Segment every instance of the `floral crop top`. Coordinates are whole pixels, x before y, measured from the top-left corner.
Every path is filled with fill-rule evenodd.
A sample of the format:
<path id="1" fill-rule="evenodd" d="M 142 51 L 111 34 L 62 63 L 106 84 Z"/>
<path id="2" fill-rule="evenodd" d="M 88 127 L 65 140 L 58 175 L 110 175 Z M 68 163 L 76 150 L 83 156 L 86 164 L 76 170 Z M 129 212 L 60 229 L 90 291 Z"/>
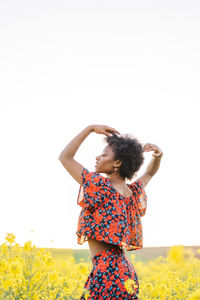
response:
<path id="1" fill-rule="evenodd" d="M 79 217 L 77 230 L 76 232 L 78 244 L 82 244 L 90 238 L 112 244 L 118 245 L 119 247 L 128 251 L 139 249 L 143 247 L 143 237 L 141 217 L 145 215 L 147 206 L 147 197 L 141 181 L 137 180 L 127 186 L 132 190 L 133 194 L 131 197 L 125 197 L 115 190 L 111 183 L 109 178 L 102 176 L 98 173 L 94 172 L 89 172 L 85 167 L 82 172 L 82 180 L 83 184 L 80 187 L 77 202 L 78 205 L 82 207 Z"/>

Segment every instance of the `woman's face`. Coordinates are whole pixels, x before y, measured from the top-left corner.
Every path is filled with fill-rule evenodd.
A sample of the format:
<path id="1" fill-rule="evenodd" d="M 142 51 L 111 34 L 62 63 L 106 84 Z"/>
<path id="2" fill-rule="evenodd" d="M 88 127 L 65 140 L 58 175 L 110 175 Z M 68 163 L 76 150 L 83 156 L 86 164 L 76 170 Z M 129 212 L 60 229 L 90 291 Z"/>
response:
<path id="1" fill-rule="evenodd" d="M 115 168 L 114 165 L 115 161 L 114 153 L 111 146 L 107 145 L 104 149 L 101 155 L 97 156 L 96 159 L 95 171 L 98 173 L 102 173 L 109 174 L 113 173 Z"/>

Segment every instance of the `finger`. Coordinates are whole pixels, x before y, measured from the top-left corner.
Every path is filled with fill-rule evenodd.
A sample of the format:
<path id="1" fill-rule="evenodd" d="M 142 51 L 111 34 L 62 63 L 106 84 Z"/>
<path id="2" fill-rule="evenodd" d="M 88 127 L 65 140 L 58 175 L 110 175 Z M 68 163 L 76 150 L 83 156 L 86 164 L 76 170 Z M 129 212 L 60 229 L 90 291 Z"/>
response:
<path id="1" fill-rule="evenodd" d="M 150 148 L 151 146 L 151 144 L 147 143 L 142 147 L 146 149 L 146 148 Z"/>
<path id="2" fill-rule="evenodd" d="M 146 151 L 147 150 L 151 150 L 153 148 L 151 146 L 147 145 L 146 145 L 142 148 Z"/>
<path id="3" fill-rule="evenodd" d="M 109 137 L 113 135 L 112 134 L 108 132 L 104 131 L 103 134 Z"/>
<path id="4" fill-rule="evenodd" d="M 155 155 L 155 153 L 151 156 L 156 157 L 158 157 L 162 154 L 160 153 L 156 153 Z"/>
<path id="5" fill-rule="evenodd" d="M 109 132 L 114 132 L 120 134 L 117 130 L 113 129 L 105 129 Z"/>
<path id="6" fill-rule="evenodd" d="M 119 133 L 116 129 L 112 128 L 113 127 L 106 126 L 106 130 L 113 132 Z"/>
<path id="7" fill-rule="evenodd" d="M 143 148 L 144 152 L 145 151 L 149 149 L 149 147 L 145 146 Z"/>
<path id="8" fill-rule="evenodd" d="M 153 144 L 149 144 L 147 148 L 149 149 L 156 150 L 157 148 L 157 146 Z"/>
<path id="9" fill-rule="evenodd" d="M 113 131 L 119 134 L 120 134 L 118 130 L 117 132 L 117 130 L 113 128 Z"/>
<path id="10" fill-rule="evenodd" d="M 148 148 L 143 148 L 143 150 L 144 152 L 155 151 L 158 149 L 154 147 L 146 147 Z"/>

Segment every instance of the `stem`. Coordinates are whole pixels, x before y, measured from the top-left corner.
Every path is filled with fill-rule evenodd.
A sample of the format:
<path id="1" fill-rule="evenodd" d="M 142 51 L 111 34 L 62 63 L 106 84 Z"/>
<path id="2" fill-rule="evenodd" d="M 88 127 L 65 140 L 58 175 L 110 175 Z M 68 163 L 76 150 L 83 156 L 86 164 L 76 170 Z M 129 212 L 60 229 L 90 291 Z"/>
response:
<path id="1" fill-rule="evenodd" d="M 33 291 L 35 292 L 31 294 L 31 297 L 38 291 L 43 283 L 47 276 L 48 275 L 45 275 L 41 283 L 38 287 L 37 290 Z"/>
<path id="2" fill-rule="evenodd" d="M 28 281 L 27 296 L 27 300 L 28 300 L 28 296 L 30 285 L 30 281 L 32 276 L 31 273 L 32 266 L 33 260 L 33 255 L 31 258 L 30 268 L 29 272 Z"/>

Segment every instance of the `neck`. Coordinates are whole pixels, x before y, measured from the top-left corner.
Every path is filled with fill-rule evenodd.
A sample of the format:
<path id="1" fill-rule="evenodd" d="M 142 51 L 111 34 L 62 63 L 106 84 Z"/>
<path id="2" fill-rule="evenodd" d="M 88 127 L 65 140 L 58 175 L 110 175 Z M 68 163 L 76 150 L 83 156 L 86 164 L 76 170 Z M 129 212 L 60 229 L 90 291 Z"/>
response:
<path id="1" fill-rule="evenodd" d="M 107 176 L 110 180 L 112 184 L 123 184 L 125 183 L 125 179 L 120 176 L 117 172 L 114 172 L 110 174 L 107 174 Z"/>

